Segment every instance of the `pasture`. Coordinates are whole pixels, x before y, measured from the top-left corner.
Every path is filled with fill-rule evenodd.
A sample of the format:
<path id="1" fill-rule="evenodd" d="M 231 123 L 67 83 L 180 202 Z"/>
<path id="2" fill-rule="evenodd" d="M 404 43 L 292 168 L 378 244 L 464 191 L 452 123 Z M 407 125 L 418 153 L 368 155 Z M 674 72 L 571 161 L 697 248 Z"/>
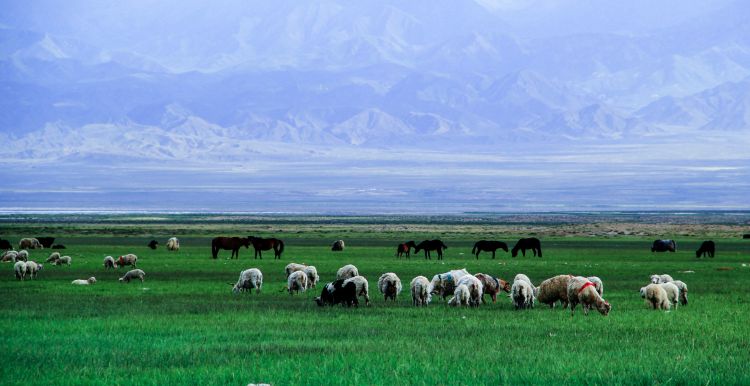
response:
<path id="1" fill-rule="evenodd" d="M 705 235 L 673 236 L 678 242 L 677 253 L 650 253 L 651 235 L 588 236 L 558 233 L 566 224 L 554 224 L 554 231 L 512 224 L 502 229 L 483 225 L 448 225 L 423 222 L 404 227 L 376 222 L 365 226 L 317 221 L 275 224 L 190 222 L 170 217 L 162 222 L 132 220 L 117 222 L 4 222 L 0 227 L 0 237 L 16 241 L 22 236 L 50 234 L 68 247 L 62 252 L 73 257 L 73 266 L 45 266 L 37 280 L 21 282 L 15 280 L 11 263 L 0 264 L 0 352 L 5 361 L 0 368 L 1 384 L 278 384 L 555 384 L 750 384 L 750 374 L 744 368 L 750 360 L 750 243 L 719 228 L 707 232 L 718 245 L 715 259 L 696 259 L 694 252 Z M 539 305 L 529 311 L 514 311 L 507 296 L 475 309 L 447 307 L 437 296 L 427 308 L 412 308 L 408 287 L 412 277 L 432 275 L 464 267 L 472 273 L 483 272 L 511 280 L 516 273 L 526 273 L 537 286 L 545 278 L 564 273 L 601 276 L 605 285 L 604 297 L 614 306 L 606 318 L 593 311 L 589 316 Z M 333 280 L 339 266 L 354 263 L 369 281 L 372 306 L 354 309 L 318 307 L 313 301 L 323 286 L 293 297 L 282 290 L 285 285 L 284 265 L 293 262 L 315 265 L 323 283 Z M 667 273 L 689 285 L 690 304 L 670 312 L 648 310 L 638 292 L 652 273 Z M 217 260 L 211 259 L 210 238 L 219 235 L 252 235 L 281 237 L 287 245 L 281 260 L 273 260 L 273 251 L 264 252 L 264 260 L 253 260 L 253 249 L 241 249 L 239 260 L 227 260 L 230 251 L 221 251 Z M 470 253 L 473 242 L 481 238 L 503 240 L 512 246 L 516 239 L 532 232 L 543 241 L 544 258 L 516 257 L 499 250 L 494 261 L 484 252 L 477 261 Z M 448 246 L 444 261 L 425 261 L 421 254 L 399 260 L 394 257 L 397 242 L 441 238 Z M 139 257 L 138 267 L 146 271 L 146 281 L 121 284 L 116 279 L 128 269 L 104 271 L 101 258 L 135 252 Z M 264 273 L 263 293 L 232 295 L 231 288 L 242 269 L 257 267 Z M 377 290 L 377 277 L 386 272 L 396 272 L 405 286 L 396 303 L 385 303 Z M 170 236 L 180 237 L 180 252 L 168 252 L 163 245 Z M 93 286 L 77 287 L 69 282 L 93 276 L 99 281 Z M 330 252 L 330 243 L 339 238 L 347 240 L 344 252 Z M 31 250 L 31 260 L 44 261 L 51 251 Z M 162 244 L 154 252 L 145 246 L 152 237 Z"/>

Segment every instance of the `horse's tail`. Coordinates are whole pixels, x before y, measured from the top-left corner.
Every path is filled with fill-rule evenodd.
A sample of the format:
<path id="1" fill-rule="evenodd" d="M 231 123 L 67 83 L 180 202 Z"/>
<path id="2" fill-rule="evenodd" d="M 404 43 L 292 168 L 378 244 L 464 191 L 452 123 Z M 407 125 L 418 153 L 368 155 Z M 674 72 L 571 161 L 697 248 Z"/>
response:
<path id="1" fill-rule="evenodd" d="M 277 253 L 279 256 L 283 253 L 284 249 L 284 242 L 282 240 L 278 240 L 278 245 L 279 245 Z"/>
<path id="2" fill-rule="evenodd" d="M 472 254 L 476 254 L 476 251 L 478 247 L 479 242 L 475 243 L 472 250 Z"/>

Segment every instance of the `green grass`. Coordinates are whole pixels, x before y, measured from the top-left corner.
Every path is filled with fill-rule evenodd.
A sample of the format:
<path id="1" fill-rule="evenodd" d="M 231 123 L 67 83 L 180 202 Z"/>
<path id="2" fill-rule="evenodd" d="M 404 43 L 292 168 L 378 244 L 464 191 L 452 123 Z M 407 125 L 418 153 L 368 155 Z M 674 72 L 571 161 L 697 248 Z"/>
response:
<path id="1" fill-rule="evenodd" d="M 750 267 L 750 241 L 714 238 L 719 248 L 716 259 L 696 259 L 693 252 L 701 239 L 680 239 L 678 253 L 651 254 L 648 250 L 651 238 L 543 238 L 544 258 L 513 258 L 501 252 L 495 261 L 486 253 L 476 260 L 469 254 L 473 239 L 461 234 L 444 235 L 448 248 L 444 263 L 415 256 L 410 260 L 395 260 L 393 245 L 406 237 L 394 230 L 349 233 L 346 252 L 331 253 L 327 244 L 342 226 L 320 226 L 315 234 L 287 232 L 283 236 L 287 244 L 283 260 L 252 260 L 252 250 L 241 250 L 241 260 L 210 259 L 209 228 L 190 229 L 179 254 L 143 247 L 152 235 L 116 236 L 81 225 L 71 225 L 63 241 L 74 261 L 71 267 L 46 266 L 36 281 L 16 282 L 9 263 L 0 264 L 0 353 L 3 359 L 0 375 L 1 384 L 242 384 L 253 383 L 294 384 L 750 384 L 746 366 L 750 359 Z M 407 285 L 416 274 L 428 276 L 462 267 L 511 279 L 517 273 L 527 273 L 535 283 L 559 273 L 599 275 L 605 282 L 605 297 L 614 307 L 609 316 L 591 315 L 541 307 L 528 311 L 514 311 L 507 297 L 475 309 L 451 309 L 438 300 L 426 308 L 412 308 Z M 322 287 L 294 297 L 280 291 L 285 284 L 283 267 L 291 261 L 317 265 L 323 283 L 332 280 L 338 267 L 351 262 L 370 280 L 371 308 L 318 308 L 312 301 Z M 651 273 L 670 273 L 690 286 L 690 304 L 668 313 L 648 310 L 637 292 Z M 102 256 L 130 253 L 139 255 L 139 267 L 147 271 L 146 283 L 118 284 L 119 272 L 103 271 Z M 260 267 L 265 279 L 263 293 L 234 295 L 230 291 L 241 269 Z M 396 271 L 405 286 L 396 304 L 384 303 L 375 286 L 380 273 Z M 71 286 L 70 280 L 97 276 L 98 283 L 89 287 Z M 50 251 L 32 251 L 32 260 L 44 260 Z M 171 234 L 156 234 L 163 243 Z M 4 238 L 18 240 L 16 233 Z"/>

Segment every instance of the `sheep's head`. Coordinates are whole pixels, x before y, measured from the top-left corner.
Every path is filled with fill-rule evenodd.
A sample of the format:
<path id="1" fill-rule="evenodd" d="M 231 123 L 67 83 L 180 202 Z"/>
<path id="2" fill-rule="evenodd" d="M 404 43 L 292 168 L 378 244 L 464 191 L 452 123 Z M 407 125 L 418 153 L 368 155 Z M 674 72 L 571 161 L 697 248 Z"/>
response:
<path id="1" fill-rule="evenodd" d="M 652 284 L 659 284 L 660 280 L 660 279 L 659 275 L 651 275 L 650 279 Z"/>
<path id="2" fill-rule="evenodd" d="M 640 296 L 643 298 L 647 297 L 646 296 L 646 287 L 642 287 L 640 290 Z"/>
<path id="3" fill-rule="evenodd" d="M 314 299 L 318 306 L 324 306 L 324 304 L 321 298 L 322 297 L 317 297 Z"/>
<path id="4" fill-rule="evenodd" d="M 688 293 L 687 289 L 683 289 L 685 290 L 680 291 L 680 297 L 679 295 L 680 304 L 683 305 L 687 305 L 688 303 Z"/>
<path id="5" fill-rule="evenodd" d="M 510 283 L 502 279 L 500 279 L 498 278 L 499 283 L 502 290 L 507 293 L 510 293 L 511 289 L 511 287 Z"/>
<path id="6" fill-rule="evenodd" d="M 597 309 L 602 315 L 607 316 L 611 309 L 612 308 L 609 302 L 605 301 L 604 301 L 597 303 Z"/>

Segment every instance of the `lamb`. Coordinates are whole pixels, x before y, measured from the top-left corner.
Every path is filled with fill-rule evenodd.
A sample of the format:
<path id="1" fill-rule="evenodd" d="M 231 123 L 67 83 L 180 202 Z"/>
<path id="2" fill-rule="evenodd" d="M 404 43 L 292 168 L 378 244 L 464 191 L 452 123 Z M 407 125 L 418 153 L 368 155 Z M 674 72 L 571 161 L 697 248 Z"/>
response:
<path id="1" fill-rule="evenodd" d="M 308 278 L 308 288 L 315 288 L 320 279 L 315 266 L 308 266 L 303 269 Z"/>
<path id="2" fill-rule="evenodd" d="M 417 276 L 411 281 L 410 285 L 413 303 L 414 306 L 423 306 L 429 304 L 431 300 L 430 287 L 430 283 L 426 277 L 422 276 Z"/>
<path id="3" fill-rule="evenodd" d="M 679 300 L 680 304 L 684 306 L 688 304 L 688 289 L 687 285 L 683 282 L 676 279 L 673 283 L 678 287 L 680 295 Z"/>
<path id="4" fill-rule="evenodd" d="M 138 257 L 134 254 L 125 254 L 127 255 L 119 256 L 117 260 L 116 258 L 115 264 L 116 268 L 118 268 L 130 265 L 134 267 L 134 268 L 137 267 L 137 263 Z"/>
<path id="5" fill-rule="evenodd" d="M 1 258 L 0 259 L 4 262 L 11 262 L 15 263 L 17 258 L 18 252 L 14 250 L 11 250 L 4 252 Z"/>
<path id="6" fill-rule="evenodd" d="M 291 296 L 295 292 L 299 293 L 300 291 L 304 292 L 308 287 L 308 281 L 307 274 L 303 271 L 296 271 L 291 274 L 288 278 L 287 290 Z"/>
<path id="7" fill-rule="evenodd" d="M 115 267 L 115 261 L 113 257 L 111 256 L 106 256 L 103 261 L 103 265 L 105 269 L 114 269 Z"/>
<path id="8" fill-rule="evenodd" d="M 180 247 L 179 240 L 175 237 L 171 237 L 167 242 L 166 246 L 168 251 L 179 251 Z"/>
<path id="9" fill-rule="evenodd" d="M 96 281 L 95 277 L 91 277 L 85 280 L 83 279 L 72 280 L 71 284 L 76 285 L 90 285 L 96 283 Z"/>
<path id="10" fill-rule="evenodd" d="M 44 248 L 37 238 L 24 238 L 19 241 L 19 249 L 38 249 L 36 248 L 42 249 Z"/>
<path id="11" fill-rule="evenodd" d="M 378 281 L 378 288 L 380 292 L 384 294 L 384 301 L 390 299 L 395 301 L 397 296 L 402 290 L 402 285 L 400 280 L 396 274 L 392 272 L 389 272 L 382 275 L 381 276 Z"/>
<path id="12" fill-rule="evenodd" d="M 303 264 L 291 263 L 287 265 L 286 264 L 285 270 L 286 278 L 288 278 L 293 272 L 300 271 L 304 270 L 307 266 Z"/>
<path id="13" fill-rule="evenodd" d="M 53 263 L 53 265 L 55 261 L 59 260 L 61 256 L 59 252 L 54 252 L 49 255 L 49 257 L 44 261 L 47 263 Z"/>
<path id="14" fill-rule="evenodd" d="M 469 305 L 473 307 L 478 307 L 481 303 L 483 292 L 483 286 L 480 280 L 474 276 L 470 275 L 465 275 L 458 281 L 457 285 L 466 285 L 469 290 L 470 297 L 469 301 Z"/>
<path id="15" fill-rule="evenodd" d="M 332 245 L 331 250 L 334 251 L 343 251 L 345 248 L 345 242 L 342 240 L 336 240 Z"/>
<path id="16" fill-rule="evenodd" d="M 37 277 L 38 272 L 42 270 L 43 269 L 43 265 L 35 262 L 33 261 L 28 261 L 27 263 L 26 261 L 27 270 L 27 274 L 32 280 Z"/>
<path id="17" fill-rule="evenodd" d="M 66 264 L 69 266 L 71 265 L 72 259 L 70 256 L 62 256 L 62 257 L 54 262 L 53 261 L 53 265 L 61 265 Z"/>
<path id="18" fill-rule="evenodd" d="M 656 284 L 665 283 L 674 281 L 672 277 L 668 274 L 664 274 L 658 275 L 655 274 L 650 276 L 650 279 L 651 283 Z"/>
<path id="19" fill-rule="evenodd" d="M 457 283 L 464 275 L 469 275 L 468 271 L 465 268 L 460 270 L 452 270 L 446 273 L 440 274 L 433 276 L 431 283 L 431 294 L 439 294 L 444 301 L 448 294 L 454 293 Z"/>
<path id="20" fill-rule="evenodd" d="M 506 293 L 510 293 L 510 284 L 502 279 L 494 277 L 493 276 L 481 273 L 478 273 L 474 275 L 482 283 L 483 289 L 483 294 L 488 294 L 492 297 L 492 302 L 495 303 L 496 302 L 497 294 L 501 291 L 505 291 Z M 482 295 L 482 303 L 485 303 L 484 298 Z"/>
<path id="21" fill-rule="evenodd" d="M 353 265 L 349 264 L 342 267 L 337 271 L 336 279 L 338 280 L 352 278 L 356 276 L 359 276 L 358 269 Z"/>
<path id="22" fill-rule="evenodd" d="M 263 276 L 260 270 L 256 268 L 251 268 L 241 272 L 239 278 L 237 282 L 233 287 L 232 292 L 237 293 L 246 291 L 251 292 L 253 288 L 256 289 L 256 293 L 260 293 L 262 288 L 263 280 Z"/>
<path id="23" fill-rule="evenodd" d="M 601 297 L 602 295 L 603 297 L 603 283 L 601 279 L 599 277 L 595 276 L 587 277 L 587 279 L 593 283 L 594 283 L 595 288 Z"/>
<path id="24" fill-rule="evenodd" d="M 557 301 L 560 301 L 563 309 L 567 308 L 569 303 L 568 296 L 568 286 L 570 279 L 574 276 L 570 275 L 558 275 L 551 278 L 544 280 L 536 290 L 536 297 L 539 302 L 550 306 L 553 309 Z"/>
<path id="25" fill-rule="evenodd" d="M 611 305 L 600 296 L 595 287 L 595 284 L 584 277 L 576 276 L 577 277 L 570 278 L 568 286 L 568 298 L 571 310 L 571 315 L 575 314 L 575 306 L 580 303 L 583 307 L 585 315 L 588 315 L 589 310 L 594 306 L 602 315 L 607 316 L 611 309 Z"/>
<path id="26" fill-rule="evenodd" d="M 665 290 L 668 299 L 670 303 L 670 307 L 672 307 L 676 309 L 678 305 L 678 301 L 680 297 L 680 291 L 678 287 L 672 281 L 667 283 L 662 283 L 658 284 Z"/>
<path id="27" fill-rule="evenodd" d="M 667 293 L 665 289 L 661 285 L 652 283 L 640 289 L 640 293 L 642 298 L 646 299 L 647 303 L 651 305 L 653 309 L 657 309 L 670 310 L 670 305 Z"/>
<path id="28" fill-rule="evenodd" d="M 27 267 L 26 262 L 22 261 L 17 261 L 14 265 L 14 269 L 15 275 L 17 279 L 22 281 L 26 279 L 25 278 L 27 271 Z"/>
<path id="29" fill-rule="evenodd" d="M 516 310 L 521 309 L 533 308 L 534 302 L 534 288 L 528 281 L 521 279 L 515 280 L 511 288 L 511 298 L 514 306 Z"/>
<path id="30" fill-rule="evenodd" d="M 118 280 L 122 283 L 128 283 L 132 280 L 137 278 L 141 280 L 142 284 L 144 281 L 145 272 L 143 270 L 139 269 L 134 269 L 129 271 L 122 277 Z"/>
<path id="31" fill-rule="evenodd" d="M 448 301 L 448 305 L 453 306 L 468 306 L 470 299 L 470 292 L 467 286 L 462 284 L 456 287 L 454 291 L 454 296 Z"/>
<path id="32" fill-rule="evenodd" d="M 29 254 L 28 251 L 24 250 L 22 250 L 18 252 L 16 257 L 16 261 L 24 261 L 24 262 L 28 261 Z"/>
<path id="33" fill-rule="evenodd" d="M 366 278 L 362 276 L 356 276 L 352 278 L 345 279 L 343 284 L 345 285 L 351 282 L 355 284 L 356 288 L 356 296 L 362 296 L 365 298 L 365 302 L 366 306 L 370 306 L 369 291 L 369 284 Z"/>

